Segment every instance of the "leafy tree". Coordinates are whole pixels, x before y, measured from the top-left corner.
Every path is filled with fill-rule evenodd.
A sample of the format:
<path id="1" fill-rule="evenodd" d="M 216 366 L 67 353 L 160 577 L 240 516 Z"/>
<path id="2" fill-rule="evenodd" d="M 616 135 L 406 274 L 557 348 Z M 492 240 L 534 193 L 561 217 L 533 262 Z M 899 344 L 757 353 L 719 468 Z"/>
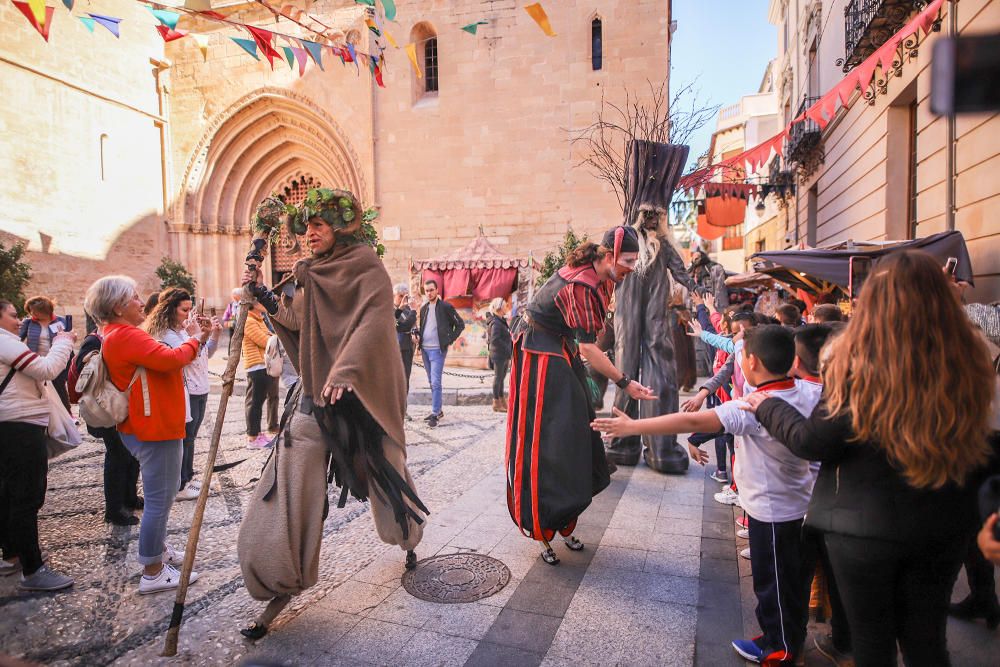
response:
<path id="1" fill-rule="evenodd" d="M 177 287 L 185 290 L 193 297 L 195 293 L 196 284 L 196 280 L 183 264 L 176 262 L 165 256 L 161 259 L 161 263 L 155 272 L 157 276 L 161 281 L 160 290 L 170 287 Z"/>
<path id="2" fill-rule="evenodd" d="M 22 242 L 15 243 L 9 250 L 0 241 L 0 299 L 5 299 L 14 303 L 19 312 L 23 312 L 25 297 L 24 290 L 30 279 L 31 275 L 30 264 L 22 260 L 25 250 L 25 246 Z"/>
<path id="3" fill-rule="evenodd" d="M 542 262 L 539 276 L 535 286 L 540 287 L 553 275 L 561 268 L 565 265 L 567 257 L 579 246 L 589 240 L 586 234 L 579 238 L 570 227 L 567 231 L 561 246 L 555 250 L 547 253 Z"/>

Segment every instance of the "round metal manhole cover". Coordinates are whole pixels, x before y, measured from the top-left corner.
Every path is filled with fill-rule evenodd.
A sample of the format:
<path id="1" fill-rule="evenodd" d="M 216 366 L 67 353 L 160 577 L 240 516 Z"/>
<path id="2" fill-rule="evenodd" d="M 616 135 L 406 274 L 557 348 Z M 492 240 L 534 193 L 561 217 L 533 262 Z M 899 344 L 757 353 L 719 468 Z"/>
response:
<path id="1" fill-rule="evenodd" d="M 499 560 L 487 556 L 470 553 L 459 553 L 432 557 L 419 562 L 416 569 L 405 572 L 402 578 L 402 585 L 413 596 L 426 601 L 441 603 L 464 603 L 476 601 L 493 595 L 503 589 L 510 581 L 511 573 L 507 566 Z"/>

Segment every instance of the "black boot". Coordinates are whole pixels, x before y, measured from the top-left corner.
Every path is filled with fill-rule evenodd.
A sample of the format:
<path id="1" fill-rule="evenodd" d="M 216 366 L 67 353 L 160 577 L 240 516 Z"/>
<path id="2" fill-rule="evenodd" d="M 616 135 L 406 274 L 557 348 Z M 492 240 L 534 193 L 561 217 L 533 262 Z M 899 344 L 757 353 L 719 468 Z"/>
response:
<path id="1" fill-rule="evenodd" d="M 119 510 L 106 511 L 104 515 L 104 522 L 119 526 L 130 526 L 140 524 L 140 519 L 122 509 L 117 509 Z"/>
<path id="2" fill-rule="evenodd" d="M 960 619 L 972 621 L 980 618 L 984 619 L 989 629 L 994 630 L 1000 625 L 1000 605 L 996 598 L 986 602 L 974 599 L 971 594 L 960 602 L 951 604 L 949 608 L 949 614 Z"/>
<path id="3" fill-rule="evenodd" d="M 641 439 L 637 437 L 620 438 L 614 439 L 606 448 L 606 457 L 609 463 L 618 465 L 629 466 L 633 466 L 637 465 L 642 448 Z"/>
<path id="4" fill-rule="evenodd" d="M 676 442 L 665 441 L 655 438 L 651 446 L 644 448 L 643 457 L 647 465 L 656 472 L 671 474 L 684 474 L 688 470 L 689 458 L 687 454 Z"/>

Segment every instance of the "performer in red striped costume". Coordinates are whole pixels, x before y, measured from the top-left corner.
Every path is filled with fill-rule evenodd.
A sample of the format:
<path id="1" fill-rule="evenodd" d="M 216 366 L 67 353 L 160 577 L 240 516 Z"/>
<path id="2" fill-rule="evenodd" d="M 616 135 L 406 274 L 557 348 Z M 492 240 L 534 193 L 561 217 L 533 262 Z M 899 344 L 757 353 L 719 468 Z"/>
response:
<path id="1" fill-rule="evenodd" d="M 614 286 L 634 269 L 639 249 L 636 229 L 620 226 L 606 232 L 601 245 L 585 243 L 572 253 L 564 267 L 544 284 L 527 307 L 523 322 L 515 329 L 508 412 L 506 461 L 508 509 L 512 518 L 526 536 L 544 543 L 543 559 L 551 565 L 559 562 L 549 543 L 558 532 L 571 550 L 583 549 L 583 544 L 572 535 L 578 517 L 590 504 L 592 497 L 608 486 L 611 477 L 600 436 L 588 426 L 594 417 L 581 357 L 636 399 L 652 399 L 651 391 L 619 372 L 594 342 L 605 323 L 608 304 Z"/>

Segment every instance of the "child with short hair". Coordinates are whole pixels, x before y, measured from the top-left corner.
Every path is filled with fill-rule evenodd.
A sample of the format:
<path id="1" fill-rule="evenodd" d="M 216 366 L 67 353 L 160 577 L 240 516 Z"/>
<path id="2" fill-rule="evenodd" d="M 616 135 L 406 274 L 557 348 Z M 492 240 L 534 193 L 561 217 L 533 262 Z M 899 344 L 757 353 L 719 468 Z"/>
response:
<path id="1" fill-rule="evenodd" d="M 614 417 L 594 420 L 592 426 L 597 430 L 616 437 L 645 434 L 670 434 L 696 431 L 711 432 L 723 429 L 737 436 L 735 477 L 740 489 L 741 503 L 749 518 L 749 533 L 754 591 L 758 601 L 757 618 L 763 634 L 755 639 L 739 639 L 732 642 L 734 649 L 746 659 L 767 665 L 776 665 L 792 659 L 804 644 L 807 615 L 802 583 L 800 543 L 802 521 L 810 499 L 815 478 L 808 461 L 798 458 L 766 431 L 741 401 L 735 400 L 708 411 L 673 414 L 635 421 L 617 409 Z M 819 392 L 802 381 L 787 377 L 795 359 L 795 345 L 792 331 L 779 325 L 766 325 L 746 330 L 742 352 L 737 360 L 746 382 L 745 391 L 765 391 L 782 398 L 805 415 L 810 415 L 819 399 Z"/>

